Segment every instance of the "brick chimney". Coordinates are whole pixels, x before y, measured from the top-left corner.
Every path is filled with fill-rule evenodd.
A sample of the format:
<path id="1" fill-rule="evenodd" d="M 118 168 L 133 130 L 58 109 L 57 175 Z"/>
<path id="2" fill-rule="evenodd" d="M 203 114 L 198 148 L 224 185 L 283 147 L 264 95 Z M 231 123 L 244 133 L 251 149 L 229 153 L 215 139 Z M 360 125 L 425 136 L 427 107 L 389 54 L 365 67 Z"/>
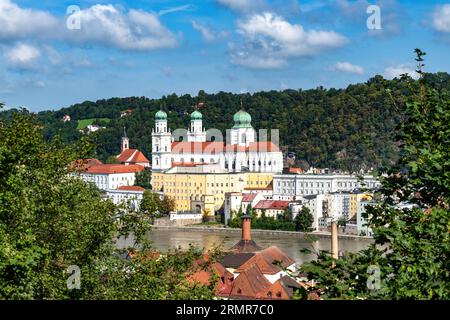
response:
<path id="1" fill-rule="evenodd" d="M 251 216 L 249 215 L 243 215 L 242 218 L 242 240 L 245 241 L 251 241 Z"/>

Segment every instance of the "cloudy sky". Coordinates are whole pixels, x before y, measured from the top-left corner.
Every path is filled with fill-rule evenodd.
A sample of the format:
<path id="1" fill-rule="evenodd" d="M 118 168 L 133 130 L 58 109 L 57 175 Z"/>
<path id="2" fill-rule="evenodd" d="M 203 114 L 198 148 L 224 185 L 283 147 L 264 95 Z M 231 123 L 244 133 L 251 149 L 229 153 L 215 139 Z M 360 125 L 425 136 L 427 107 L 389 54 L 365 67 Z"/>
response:
<path id="1" fill-rule="evenodd" d="M 0 0 L 0 100 L 10 107 L 26 106 L 32 110 L 57 109 L 77 102 L 113 97 L 136 96 L 158 97 L 172 93 L 183 94 L 196 94 L 201 88 L 210 93 L 219 91 L 250 92 L 262 90 L 282 90 L 287 88 L 344 87 L 350 83 L 363 82 L 377 74 L 390 78 L 414 70 L 413 49 L 417 47 L 427 51 L 427 71 L 450 71 L 450 2 L 441 1 L 361 0 L 205 0 L 180 1 L 158 0 L 39 0 Z M 371 5 L 377 5 L 380 10 L 380 29 L 369 29 L 367 25 L 377 26 L 376 11 Z"/>

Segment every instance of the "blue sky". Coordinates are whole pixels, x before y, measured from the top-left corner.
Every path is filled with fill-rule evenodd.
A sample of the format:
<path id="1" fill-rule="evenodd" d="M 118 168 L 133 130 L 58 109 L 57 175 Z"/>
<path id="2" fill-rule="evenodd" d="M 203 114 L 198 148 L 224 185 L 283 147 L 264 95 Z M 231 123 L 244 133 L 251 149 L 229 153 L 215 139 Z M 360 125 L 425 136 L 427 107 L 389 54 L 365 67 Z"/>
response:
<path id="1" fill-rule="evenodd" d="M 346 0 L 303 1 L 299 0 L 201 0 L 183 1 L 155 0 L 74 0 L 68 1 L 0 0 L 0 99 L 9 107 L 25 106 L 32 110 L 57 109 L 79 102 L 112 97 L 145 96 L 157 98 L 171 93 L 195 95 L 201 88 L 209 93 L 221 91 L 240 92 L 324 87 L 344 87 L 351 83 L 362 82 L 377 74 L 390 78 L 414 70 L 413 49 L 419 47 L 427 52 L 427 71 L 450 71 L 450 1 Z M 381 30 L 368 30 L 367 25 L 367 9 L 371 4 L 380 7 Z M 71 5 L 77 5 L 81 9 L 69 17 L 66 9 Z M 79 28 L 71 29 L 67 28 L 67 18 L 71 21 L 79 22 Z"/>

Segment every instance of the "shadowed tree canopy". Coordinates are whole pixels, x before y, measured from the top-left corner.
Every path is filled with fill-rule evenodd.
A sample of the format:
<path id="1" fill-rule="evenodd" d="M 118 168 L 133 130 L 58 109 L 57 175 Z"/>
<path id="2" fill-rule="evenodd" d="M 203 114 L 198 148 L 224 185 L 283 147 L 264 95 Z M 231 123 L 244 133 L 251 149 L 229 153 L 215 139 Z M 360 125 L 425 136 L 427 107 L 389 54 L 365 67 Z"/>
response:
<path id="1" fill-rule="evenodd" d="M 152 258 L 152 250 L 146 242 L 144 236 L 149 229 L 149 224 L 154 208 L 148 205 L 146 213 L 134 212 L 129 208 L 116 206 L 109 200 L 104 200 L 101 192 L 92 184 L 87 183 L 76 177 L 76 173 L 70 165 L 74 160 L 92 156 L 92 146 L 83 139 L 71 147 L 64 145 L 57 137 L 48 143 L 44 140 L 42 127 L 34 116 L 24 111 L 19 111 L 6 123 L 0 120 L 0 300 L 7 299 L 212 299 L 213 288 L 195 284 L 188 281 L 187 276 L 193 269 L 194 262 L 202 256 L 202 251 L 192 248 L 186 252 L 174 251 L 157 259 Z M 80 271 L 80 285 L 77 290 L 68 286 L 69 275 L 67 271 L 70 266 L 77 266 Z M 132 231 L 134 242 L 124 250 L 117 249 L 114 239 L 119 236 L 130 236 Z M 137 255 L 130 260 L 123 259 L 129 250 L 138 251 Z"/>

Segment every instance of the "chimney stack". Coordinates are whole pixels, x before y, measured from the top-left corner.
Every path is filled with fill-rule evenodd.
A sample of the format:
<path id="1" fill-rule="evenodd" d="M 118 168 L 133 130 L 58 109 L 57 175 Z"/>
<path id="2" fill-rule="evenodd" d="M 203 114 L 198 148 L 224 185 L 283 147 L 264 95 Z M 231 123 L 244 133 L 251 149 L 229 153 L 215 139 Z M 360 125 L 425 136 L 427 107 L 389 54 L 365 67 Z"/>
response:
<path id="1" fill-rule="evenodd" d="M 243 215 L 242 218 L 242 240 L 245 241 L 251 241 L 251 216 L 249 215 Z"/>

